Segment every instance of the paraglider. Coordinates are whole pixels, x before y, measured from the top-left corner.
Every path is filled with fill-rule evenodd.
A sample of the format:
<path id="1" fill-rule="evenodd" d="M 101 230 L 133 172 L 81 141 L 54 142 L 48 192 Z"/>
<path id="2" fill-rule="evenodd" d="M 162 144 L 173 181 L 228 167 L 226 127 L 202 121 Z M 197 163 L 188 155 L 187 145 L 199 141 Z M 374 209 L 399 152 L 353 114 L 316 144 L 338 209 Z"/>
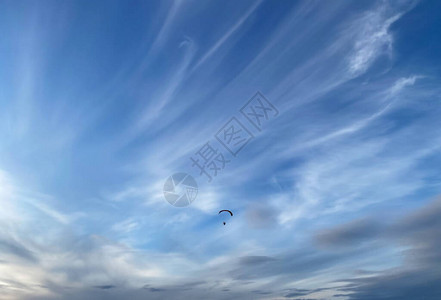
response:
<path id="1" fill-rule="evenodd" d="M 233 215 L 233 213 L 229 210 L 220 210 L 218 214 L 221 214 L 223 212 L 228 212 L 232 217 Z M 226 225 L 226 222 L 223 222 L 223 225 Z"/>

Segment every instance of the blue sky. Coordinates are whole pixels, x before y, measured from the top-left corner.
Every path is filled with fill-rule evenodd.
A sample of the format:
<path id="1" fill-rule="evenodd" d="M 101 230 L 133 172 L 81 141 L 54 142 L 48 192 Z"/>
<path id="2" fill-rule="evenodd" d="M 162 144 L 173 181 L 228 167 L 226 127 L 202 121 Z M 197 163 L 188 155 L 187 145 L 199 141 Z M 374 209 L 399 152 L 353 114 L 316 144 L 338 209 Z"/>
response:
<path id="1" fill-rule="evenodd" d="M 441 2 L 431 1 L 188 1 L 0 1 L 0 226 L 0 293 L 2 299 L 439 299 L 441 295 L 439 242 L 441 213 L 440 191 L 441 135 L 440 100 Z M 195 202 L 184 208 L 175 208 L 164 199 L 162 188 L 169 175 L 182 171 L 194 176 L 200 188 Z M 215 133 L 234 116 L 255 136 L 235 158 L 216 141 Z M 208 141 L 231 161 L 209 182 L 189 160 Z M 241 115 L 240 109 L 259 90 L 280 112 L 265 122 L 259 132 Z M 231 209 L 235 214 L 223 227 L 220 209 Z"/>

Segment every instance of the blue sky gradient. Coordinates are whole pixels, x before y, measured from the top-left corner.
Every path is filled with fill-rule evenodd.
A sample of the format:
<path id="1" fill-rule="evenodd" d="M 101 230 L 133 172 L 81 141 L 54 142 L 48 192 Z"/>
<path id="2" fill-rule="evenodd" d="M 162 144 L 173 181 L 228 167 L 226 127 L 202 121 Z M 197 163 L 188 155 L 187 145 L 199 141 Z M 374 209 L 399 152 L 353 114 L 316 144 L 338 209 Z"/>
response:
<path id="1" fill-rule="evenodd" d="M 45 1 L 0 1 L 0 226 L 0 299 L 436 299 L 441 299 L 440 228 L 441 96 L 441 1 L 425 1 Z M 164 198 L 162 190 L 166 178 L 176 172 L 190 173 L 200 185 L 197 199 L 187 208 L 174 208 Z M 235 158 L 221 147 L 213 135 L 234 115 L 256 136 Z M 189 159 L 208 141 L 232 161 L 209 183 Z M 259 90 L 280 112 L 264 124 L 260 132 L 247 123 L 238 110 Z M 235 214 L 224 227 L 217 211 L 230 208 Z"/>

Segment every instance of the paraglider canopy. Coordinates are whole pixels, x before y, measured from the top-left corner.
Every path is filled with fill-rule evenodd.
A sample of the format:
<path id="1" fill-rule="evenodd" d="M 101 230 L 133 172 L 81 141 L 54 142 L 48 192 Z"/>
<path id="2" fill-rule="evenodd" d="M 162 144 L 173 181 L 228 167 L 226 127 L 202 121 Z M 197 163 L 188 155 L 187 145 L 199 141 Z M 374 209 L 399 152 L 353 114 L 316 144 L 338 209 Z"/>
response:
<path id="1" fill-rule="evenodd" d="M 220 210 L 218 214 L 220 214 L 222 212 L 226 212 L 230 213 L 231 216 L 233 216 L 233 213 L 229 210 Z"/>

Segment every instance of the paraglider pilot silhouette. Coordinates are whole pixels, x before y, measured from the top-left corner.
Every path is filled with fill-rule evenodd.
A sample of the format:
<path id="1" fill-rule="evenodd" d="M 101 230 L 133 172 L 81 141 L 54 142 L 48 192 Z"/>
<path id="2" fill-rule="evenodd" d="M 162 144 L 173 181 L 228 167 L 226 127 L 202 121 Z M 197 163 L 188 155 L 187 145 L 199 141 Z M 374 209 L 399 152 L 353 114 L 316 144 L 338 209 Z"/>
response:
<path id="1" fill-rule="evenodd" d="M 221 214 L 223 212 L 228 212 L 232 217 L 233 215 L 233 213 L 229 210 L 221 210 L 221 212 L 220 210 L 218 214 Z M 226 222 L 223 222 L 223 225 L 226 225 Z"/>

